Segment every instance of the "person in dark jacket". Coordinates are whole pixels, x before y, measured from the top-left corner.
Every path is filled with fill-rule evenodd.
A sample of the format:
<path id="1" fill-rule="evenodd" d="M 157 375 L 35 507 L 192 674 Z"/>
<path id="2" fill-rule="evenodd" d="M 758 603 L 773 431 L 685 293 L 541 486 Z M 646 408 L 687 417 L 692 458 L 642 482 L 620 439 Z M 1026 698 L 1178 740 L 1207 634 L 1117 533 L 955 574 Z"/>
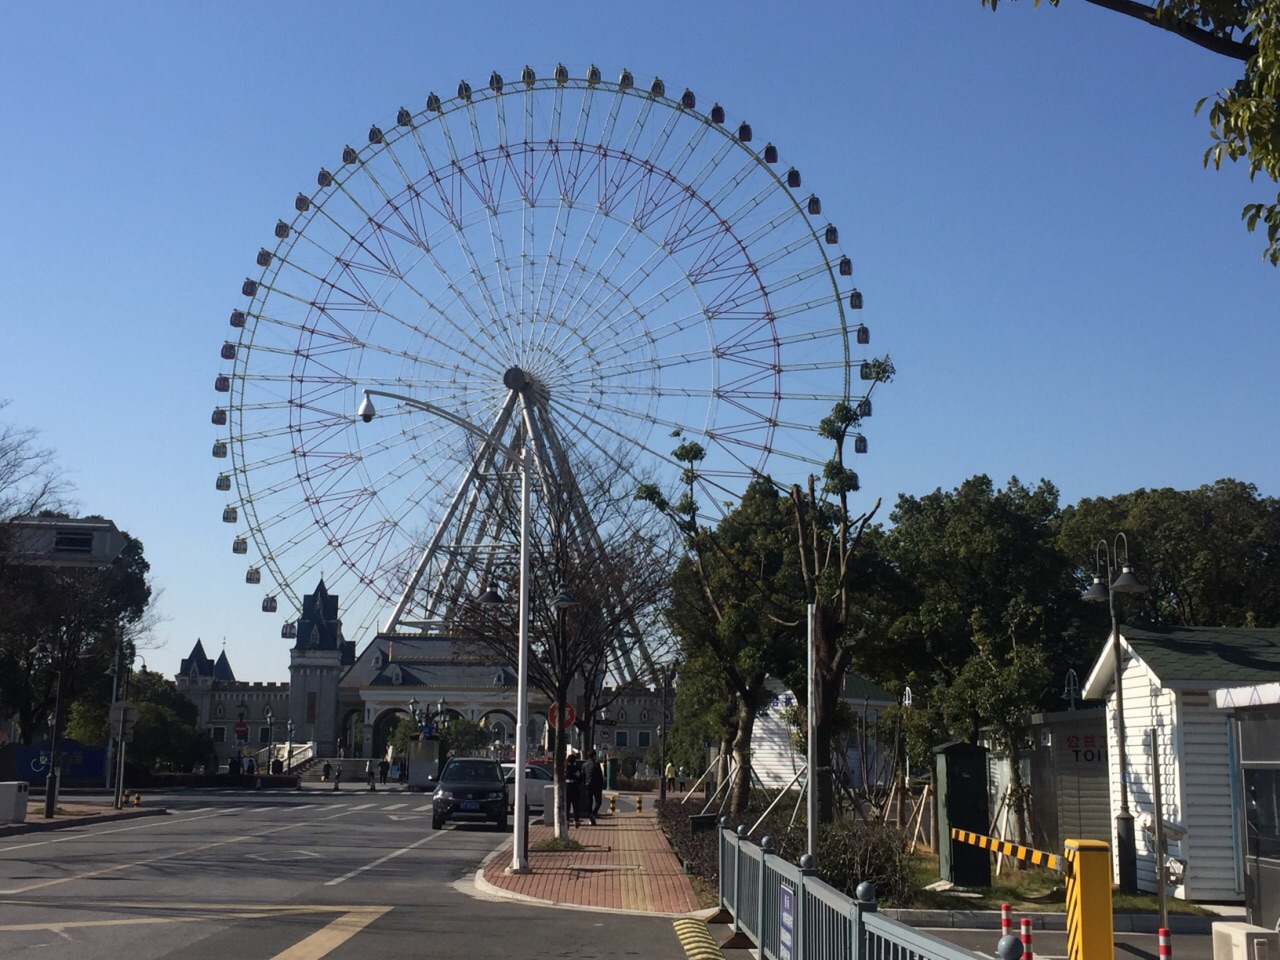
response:
<path id="1" fill-rule="evenodd" d="M 594 825 L 596 821 L 588 803 L 586 774 L 580 757 L 574 755 L 566 761 L 565 783 L 567 795 L 567 815 L 572 818 L 574 827 L 580 826 L 584 815 Z"/>
<path id="2" fill-rule="evenodd" d="M 588 756 L 586 782 L 588 795 L 589 811 L 594 825 L 595 817 L 600 815 L 603 799 L 603 792 L 605 780 L 602 765 L 593 750 Z"/>

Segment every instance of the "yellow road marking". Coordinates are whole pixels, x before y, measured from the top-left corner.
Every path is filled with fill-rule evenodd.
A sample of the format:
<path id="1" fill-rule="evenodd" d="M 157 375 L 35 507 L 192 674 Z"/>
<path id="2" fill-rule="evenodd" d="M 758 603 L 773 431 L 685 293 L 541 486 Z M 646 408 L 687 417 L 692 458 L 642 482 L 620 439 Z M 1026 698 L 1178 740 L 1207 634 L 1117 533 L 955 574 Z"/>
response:
<path id="1" fill-rule="evenodd" d="M 318 960 L 331 952 L 391 909 L 392 908 L 369 908 L 356 912 L 349 912 L 338 917 L 326 926 L 293 946 L 274 956 L 271 960 Z"/>
<path id="2" fill-rule="evenodd" d="M 177 908 L 188 907 L 197 909 L 201 913 L 191 916 L 134 917 L 102 920 L 60 920 L 0 925 L 0 932 L 59 931 L 81 928 L 95 928 L 178 923 L 211 922 L 228 919 L 257 919 L 284 914 L 302 915 L 310 913 L 339 913 L 337 917 L 322 928 L 275 956 L 271 960 L 319 960 L 391 910 L 391 907 L 363 906 L 293 905 L 259 907 L 251 905 L 224 905 L 220 907 L 194 904 L 120 904 L 120 906 Z"/>

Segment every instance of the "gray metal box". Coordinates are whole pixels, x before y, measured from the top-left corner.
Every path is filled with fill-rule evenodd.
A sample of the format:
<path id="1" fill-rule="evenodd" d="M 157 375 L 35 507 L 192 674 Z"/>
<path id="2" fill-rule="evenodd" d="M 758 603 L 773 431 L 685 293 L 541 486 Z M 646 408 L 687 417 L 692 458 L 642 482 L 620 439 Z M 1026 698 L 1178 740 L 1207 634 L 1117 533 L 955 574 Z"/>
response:
<path id="1" fill-rule="evenodd" d="M 13 781 L 9 782 L 0 782 L 0 822 L 22 822 L 26 820 L 29 796 L 29 783 L 22 781 Z"/>

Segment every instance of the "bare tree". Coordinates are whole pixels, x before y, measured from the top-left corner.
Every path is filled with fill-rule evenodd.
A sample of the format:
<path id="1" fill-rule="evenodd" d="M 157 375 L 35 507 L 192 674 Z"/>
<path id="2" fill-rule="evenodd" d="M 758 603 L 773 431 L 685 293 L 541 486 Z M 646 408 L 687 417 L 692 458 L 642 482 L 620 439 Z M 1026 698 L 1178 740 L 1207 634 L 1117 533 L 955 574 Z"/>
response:
<path id="1" fill-rule="evenodd" d="M 34 515 L 44 510 L 62 510 L 67 508 L 67 498 L 70 486 L 56 467 L 54 451 L 37 445 L 38 431 L 32 428 L 20 428 L 8 423 L 0 423 L 0 520 L 6 520 L 16 516 Z M 0 411 L 9 405 L 9 401 L 0 399 Z"/>

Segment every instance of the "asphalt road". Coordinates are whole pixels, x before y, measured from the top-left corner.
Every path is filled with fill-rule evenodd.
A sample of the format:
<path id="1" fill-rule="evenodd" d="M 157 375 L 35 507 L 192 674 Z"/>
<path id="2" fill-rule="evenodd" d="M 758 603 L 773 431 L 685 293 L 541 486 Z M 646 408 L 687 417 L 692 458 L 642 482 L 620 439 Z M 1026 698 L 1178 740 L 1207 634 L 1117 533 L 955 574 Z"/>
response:
<path id="1" fill-rule="evenodd" d="M 354 790 L 284 794 L 148 796 L 146 802 L 171 809 L 166 816 L 0 839 L 0 956 L 10 960 L 149 960 L 163 957 L 184 960 L 358 960 L 432 957 L 478 960 L 647 958 L 681 960 L 686 956 L 669 919 L 564 910 L 477 897 L 469 880 L 481 862 L 504 838 L 492 828 L 469 825 L 432 831 L 427 798 L 417 794 L 371 793 Z"/>

